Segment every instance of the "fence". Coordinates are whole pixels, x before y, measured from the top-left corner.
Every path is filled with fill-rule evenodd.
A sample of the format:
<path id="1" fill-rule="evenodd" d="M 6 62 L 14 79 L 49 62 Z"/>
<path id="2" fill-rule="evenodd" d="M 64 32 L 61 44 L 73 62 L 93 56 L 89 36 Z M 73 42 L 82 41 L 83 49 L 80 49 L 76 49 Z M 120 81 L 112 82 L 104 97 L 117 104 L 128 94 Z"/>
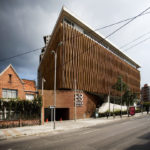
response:
<path id="1" fill-rule="evenodd" d="M 39 125 L 40 123 L 41 106 L 42 106 L 41 102 L 41 98 L 39 97 L 32 101 L 22 100 L 15 99 L 15 100 L 10 99 L 8 100 L 0 99 L 0 128 L 15 127 L 29 125 Z"/>

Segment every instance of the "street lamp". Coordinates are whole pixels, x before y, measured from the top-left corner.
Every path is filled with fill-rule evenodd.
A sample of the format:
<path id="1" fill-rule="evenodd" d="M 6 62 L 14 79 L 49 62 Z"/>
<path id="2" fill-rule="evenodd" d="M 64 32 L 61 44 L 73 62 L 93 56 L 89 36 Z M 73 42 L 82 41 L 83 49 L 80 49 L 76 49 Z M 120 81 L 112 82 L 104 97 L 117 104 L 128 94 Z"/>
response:
<path id="1" fill-rule="evenodd" d="M 61 45 L 62 45 L 63 42 L 61 42 L 63 41 L 59 42 L 57 46 L 56 51 L 53 50 L 50 52 L 54 54 L 55 67 L 53 68 L 55 69 L 54 74 L 54 130 L 56 128 L 56 124 L 55 126 L 56 122 L 55 124 L 56 116 L 56 71 L 57 67 L 56 69 L 57 65 L 57 48 Z"/>
<path id="2" fill-rule="evenodd" d="M 120 116 L 122 119 L 122 76 L 121 79 L 121 109 Z"/>
<path id="3" fill-rule="evenodd" d="M 44 84 L 46 81 L 43 77 L 42 79 L 42 97 L 43 95 Z"/>
<path id="4" fill-rule="evenodd" d="M 54 50 L 50 51 L 54 54 L 55 61 L 55 65 L 54 78 L 54 130 L 55 128 L 55 123 L 56 117 L 55 119 L 56 113 L 56 73 L 57 59 L 57 52 L 54 51 Z"/>
<path id="5" fill-rule="evenodd" d="M 44 100 L 43 94 L 44 84 L 46 81 L 43 77 L 42 80 L 42 102 L 43 100 L 42 104 L 43 103 L 41 108 L 41 124 L 43 124 L 43 118 L 44 118 L 43 114 L 44 110 L 43 110 L 45 108 L 43 108 L 44 106 L 44 102 L 43 98 Z M 42 113 L 42 109 L 43 111 Z"/>

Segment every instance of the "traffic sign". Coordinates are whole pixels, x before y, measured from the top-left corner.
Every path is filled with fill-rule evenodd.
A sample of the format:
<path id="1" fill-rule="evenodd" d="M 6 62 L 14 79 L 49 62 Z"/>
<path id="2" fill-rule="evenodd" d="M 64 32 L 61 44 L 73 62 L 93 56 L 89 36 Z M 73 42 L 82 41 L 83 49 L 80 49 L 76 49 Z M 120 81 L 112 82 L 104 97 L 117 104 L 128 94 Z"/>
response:
<path id="1" fill-rule="evenodd" d="M 82 106 L 83 104 L 83 94 L 81 93 L 77 93 L 76 92 L 75 97 L 76 106 Z"/>
<path id="2" fill-rule="evenodd" d="M 52 105 L 48 107 L 51 109 L 54 109 L 56 107 Z"/>

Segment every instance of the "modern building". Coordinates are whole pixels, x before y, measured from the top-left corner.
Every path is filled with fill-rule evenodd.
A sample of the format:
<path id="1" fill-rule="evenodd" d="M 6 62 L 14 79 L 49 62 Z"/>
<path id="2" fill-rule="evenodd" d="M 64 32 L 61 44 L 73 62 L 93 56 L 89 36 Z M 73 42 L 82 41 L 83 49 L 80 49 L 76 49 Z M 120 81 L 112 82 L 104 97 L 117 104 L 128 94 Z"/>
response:
<path id="1" fill-rule="evenodd" d="M 42 49 L 42 55 L 39 66 L 38 71 L 38 88 L 42 90 L 42 85 L 44 85 L 44 95 L 43 93 L 46 117 L 50 119 L 50 111 L 49 107 L 54 105 L 53 99 L 54 91 L 53 93 L 54 85 L 54 61 L 55 63 L 53 51 L 57 52 L 57 65 L 56 69 L 57 75 L 57 82 L 56 86 L 57 90 L 56 115 L 56 118 L 69 119 L 91 117 L 95 111 L 96 107 L 98 107 L 107 97 L 110 93 L 114 96 L 120 94 L 111 88 L 116 82 L 118 77 L 122 75 L 122 80 L 128 85 L 133 92 L 140 92 L 140 73 L 138 69 L 141 67 L 130 58 L 122 52 L 113 44 L 91 28 L 67 9 L 63 7 L 58 18 L 55 26 L 52 32 L 44 51 Z M 74 97 L 75 89 L 77 89 L 78 99 L 77 105 L 75 108 Z M 42 79 L 43 78 L 47 81 L 42 84 Z"/>
<path id="2" fill-rule="evenodd" d="M 7 99 L 9 99 L 14 98 L 12 99 L 19 98 L 25 100 L 33 100 L 37 93 L 35 81 L 31 80 L 23 79 L 21 79 L 11 64 L 3 70 L 0 74 L 0 98 Z"/>
<path id="3" fill-rule="evenodd" d="M 143 88 L 142 86 L 141 93 L 141 100 L 145 102 L 150 102 L 150 86 L 147 84 L 145 84 Z"/>

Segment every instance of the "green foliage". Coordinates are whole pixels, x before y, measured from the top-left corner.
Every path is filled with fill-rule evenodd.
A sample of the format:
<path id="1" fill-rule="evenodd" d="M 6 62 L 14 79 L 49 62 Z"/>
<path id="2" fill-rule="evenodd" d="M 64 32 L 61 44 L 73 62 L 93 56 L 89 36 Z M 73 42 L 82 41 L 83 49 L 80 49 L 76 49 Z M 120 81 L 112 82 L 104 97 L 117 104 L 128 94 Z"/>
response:
<path id="1" fill-rule="evenodd" d="M 20 113 L 18 114 L 22 115 L 26 114 L 26 116 L 36 115 L 40 115 L 42 104 L 42 100 L 41 96 L 38 96 L 38 97 L 31 101 L 27 100 L 13 99 L 7 100 L 7 101 L 3 99 L 0 99 L 0 110 L 4 111 L 4 107 L 9 111 L 14 111 L 16 113 Z"/>
<path id="2" fill-rule="evenodd" d="M 125 102 L 128 107 L 130 105 L 128 104 L 133 104 L 134 100 L 137 98 L 137 94 L 135 93 L 133 93 L 131 92 L 126 84 L 127 83 L 124 83 L 121 76 L 119 76 L 117 82 L 111 87 L 114 89 L 118 91 L 123 92 L 122 99 L 123 104 Z"/>
<path id="3" fill-rule="evenodd" d="M 146 107 L 150 106 L 150 102 L 145 102 L 144 101 L 143 106 Z"/>
<path id="4" fill-rule="evenodd" d="M 110 116 L 113 116 L 113 114 L 116 116 L 120 116 L 120 110 L 118 109 L 113 112 L 115 113 L 111 112 L 110 113 Z M 103 113 L 99 113 L 99 117 L 107 117 L 107 116 L 109 113 L 108 111 L 107 111 Z M 140 113 L 141 111 L 141 109 L 137 108 L 135 111 L 135 113 Z M 128 114 L 127 113 L 126 109 L 125 111 L 122 111 L 122 115 Z"/>
<path id="5" fill-rule="evenodd" d="M 135 93 L 133 93 L 128 89 L 124 92 L 123 97 L 123 103 L 124 101 L 127 105 L 128 107 L 130 103 L 131 104 L 133 105 L 134 101 L 137 97 L 137 94 Z"/>
<path id="6" fill-rule="evenodd" d="M 113 112 L 111 112 L 110 111 L 110 116 L 113 116 L 114 113 L 115 116 L 119 116 L 120 114 L 120 110 L 115 110 L 113 114 Z M 103 113 L 99 113 L 99 117 L 107 117 L 107 116 L 109 113 L 108 111 L 107 111 Z M 127 114 L 127 111 L 122 111 L 122 114 Z"/>
<path id="7" fill-rule="evenodd" d="M 122 76 L 119 76 L 117 82 L 111 87 L 114 89 L 121 92 L 121 91 L 125 91 L 129 88 L 128 87 L 123 81 Z"/>

